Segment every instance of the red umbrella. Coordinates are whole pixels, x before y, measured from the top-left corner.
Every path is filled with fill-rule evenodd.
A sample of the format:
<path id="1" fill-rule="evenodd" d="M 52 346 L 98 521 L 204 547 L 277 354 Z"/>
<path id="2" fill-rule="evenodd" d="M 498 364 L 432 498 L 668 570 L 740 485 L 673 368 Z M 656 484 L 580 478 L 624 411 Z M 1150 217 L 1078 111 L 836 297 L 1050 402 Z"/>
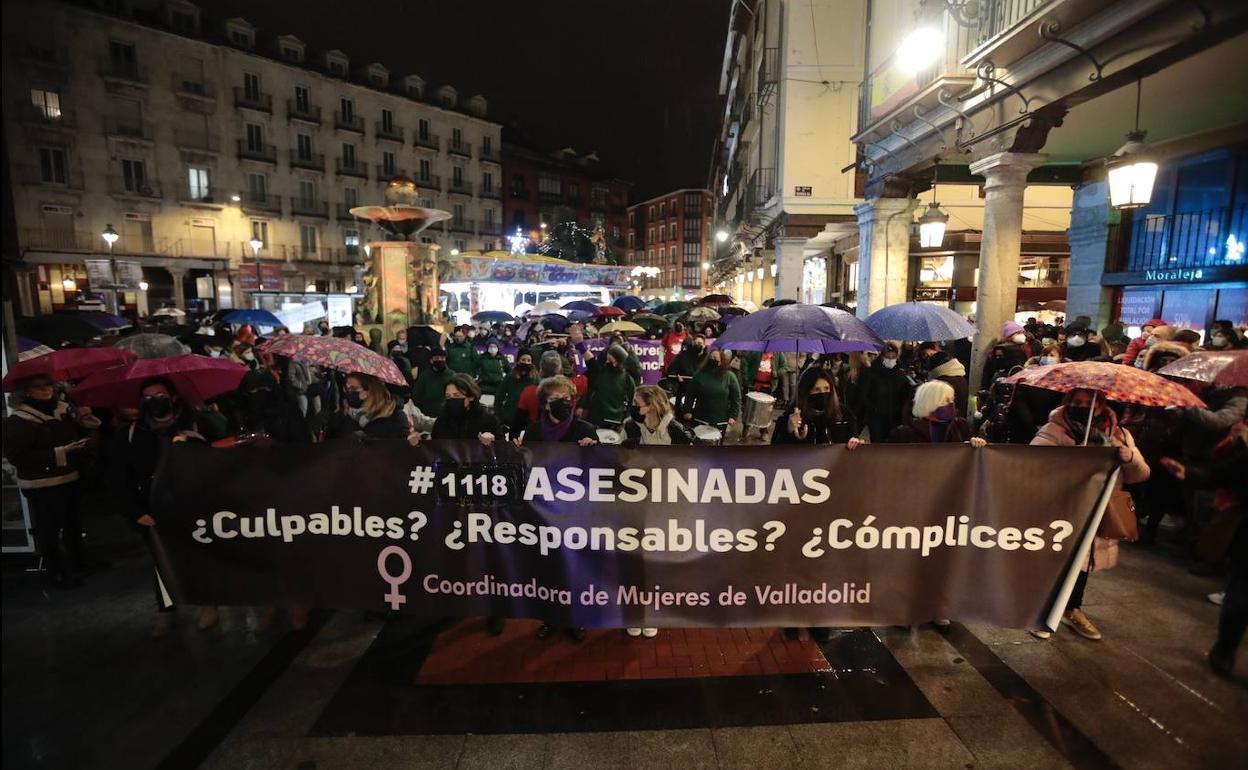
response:
<path id="1" fill-rule="evenodd" d="M 1174 361 L 1160 368 L 1157 372 L 1162 375 L 1184 378 L 1221 386 L 1234 387 L 1248 387 L 1248 350 L 1220 351 L 1207 350 L 1195 352 Z"/>
<path id="2" fill-rule="evenodd" d="M 19 361 L 3 378 L 3 391 L 10 392 L 23 381 L 35 376 L 46 376 L 57 381 L 72 380 L 84 377 L 99 370 L 124 364 L 136 359 L 136 355 L 130 351 L 108 347 L 92 348 L 65 348 L 43 355 Z"/>
<path id="3" fill-rule="evenodd" d="M 237 389 L 247 371 L 246 367 L 232 361 L 191 354 L 170 357 L 136 360 L 128 364 L 99 371 L 89 376 L 73 390 L 74 401 L 80 405 L 111 408 L 136 407 L 140 405 L 142 384 L 150 378 L 162 377 L 172 381 L 181 399 L 194 403 L 199 403 Z"/>
<path id="4" fill-rule="evenodd" d="M 595 314 L 595 317 L 621 317 L 625 315 L 625 312 L 619 308 L 612 306 L 604 306 L 599 308 Z"/>
<path id="5" fill-rule="evenodd" d="M 1157 375 L 1135 367 L 1112 363 L 1087 361 L 1049 365 L 1033 366 L 1005 379 L 1005 383 L 1026 385 L 1065 393 L 1079 388 L 1098 391 L 1111 401 L 1135 403 L 1150 406 L 1192 406 L 1203 407 L 1204 403 L 1188 389 Z"/>
<path id="6" fill-rule="evenodd" d="M 359 373 L 371 375 L 393 385 L 404 386 L 407 382 L 402 373 L 392 360 L 345 338 L 341 338 L 288 334 L 270 340 L 259 346 L 260 353 L 279 355 L 348 373 Z"/>

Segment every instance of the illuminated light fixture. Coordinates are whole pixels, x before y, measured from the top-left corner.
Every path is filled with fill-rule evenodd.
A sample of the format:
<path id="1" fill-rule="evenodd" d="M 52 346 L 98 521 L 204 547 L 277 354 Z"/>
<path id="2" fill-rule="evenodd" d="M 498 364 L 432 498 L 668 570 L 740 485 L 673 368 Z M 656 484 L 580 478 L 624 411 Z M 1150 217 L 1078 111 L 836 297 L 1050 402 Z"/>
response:
<path id="1" fill-rule="evenodd" d="M 109 247 L 110 251 L 120 236 L 114 229 L 113 225 L 108 224 L 101 235 Z"/>
<path id="2" fill-rule="evenodd" d="M 943 33 L 933 27 L 924 26 L 913 30 L 903 41 L 895 53 L 895 65 L 906 75 L 915 75 L 936 63 L 945 52 L 945 41 Z"/>
<path id="3" fill-rule="evenodd" d="M 514 234 L 507 237 L 510 254 L 515 255 L 524 255 L 530 241 L 524 234 L 519 227 Z"/>
<path id="4" fill-rule="evenodd" d="M 371 246 L 368 244 L 364 244 L 363 249 L 366 257 L 371 257 Z"/>
<path id="5" fill-rule="evenodd" d="M 457 256 L 461 253 L 460 252 L 458 248 L 452 248 L 450 252 L 451 256 Z"/>
<path id="6" fill-rule="evenodd" d="M 237 203 L 241 201 L 241 196 L 237 194 L 233 194 L 232 196 L 231 194 L 231 201 L 235 203 Z"/>
<path id="7" fill-rule="evenodd" d="M 308 283 L 305 287 L 305 293 L 313 293 L 317 291 L 317 287 L 315 283 Z"/>
<path id="8" fill-rule="evenodd" d="M 1147 154 L 1143 141 L 1147 132 L 1139 129 L 1140 102 L 1142 82 L 1137 80 L 1137 103 L 1134 129 L 1126 135 L 1127 143 L 1117 151 L 1109 162 L 1107 174 L 1111 205 L 1116 209 L 1122 210 L 1142 208 L 1149 204 L 1158 168 L 1158 163 Z"/>
<path id="9" fill-rule="evenodd" d="M 257 256 L 259 250 L 264 247 L 264 242 L 257 238 L 253 238 L 248 242 L 253 252 L 253 256 Z"/>
<path id="10" fill-rule="evenodd" d="M 1235 234 L 1229 234 L 1226 240 L 1226 260 L 1232 262 L 1238 262 L 1243 260 L 1245 251 L 1245 242 L 1236 238 Z"/>
<path id="11" fill-rule="evenodd" d="M 61 282 L 62 288 L 66 291 L 77 291 L 77 284 L 74 278 L 66 276 Z"/>
<path id="12" fill-rule="evenodd" d="M 350 284 L 346 289 L 346 293 L 353 294 L 357 293 L 358 289 L 357 284 Z"/>
<path id="13" fill-rule="evenodd" d="M 141 280 L 138 285 L 138 288 L 142 291 L 148 291 L 151 285 L 145 280 Z"/>
<path id="14" fill-rule="evenodd" d="M 771 277 L 776 277 L 778 272 L 778 268 L 777 264 L 773 262 L 770 267 Z"/>
<path id="15" fill-rule="evenodd" d="M 764 270 L 761 266 L 757 270 L 757 278 L 761 280 L 764 276 Z"/>
<path id="16" fill-rule="evenodd" d="M 723 229 L 721 229 L 716 232 L 716 238 L 718 242 L 723 243 L 727 241 L 730 236 L 728 232 Z"/>
<path id="17" fill-rule="evenodd" d="M 942 244 L 949 216 L 941 211 L 937 202 L 933 200 L 918 221 L 921 248 L 939 248 Z"/>
<path id="18" fill-rule="evenodd" d="M 705 270 L 709 270 L 710 266 L 710 262 L 703 262 L 702 265 L 702 269 Z"/>
<path id="19" fill-rule="evenodd" d="M 540 223 L 540 229 L 544 230 L 547 229 L 547 225 L 545 222 L 541 222 L 543 223 Z"/>

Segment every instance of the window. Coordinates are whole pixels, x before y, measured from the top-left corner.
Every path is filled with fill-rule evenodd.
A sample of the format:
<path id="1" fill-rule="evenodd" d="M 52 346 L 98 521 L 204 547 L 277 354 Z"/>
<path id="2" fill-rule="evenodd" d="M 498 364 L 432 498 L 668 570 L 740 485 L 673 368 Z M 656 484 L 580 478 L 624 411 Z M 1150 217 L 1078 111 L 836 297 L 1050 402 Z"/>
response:
<path id="1" fill-rule="evenodd" d="M 687 288 L 692 288 L 700 286 L 701 280 L 700 271 L 700 267 L 695 267 L 687 266 L 683 268 L 683 285 Z"/>
<path id="2" fill-rule="evenodd" d="M 32 102 L 37 112 L 42 119 L 51 121 L 61 119 L 62 115 L 59 99 L 59 94 L 56 92 L 37 89 L 31 89 Z"/>
<path id="3" fill-rule="evenodd" d="M 685 240 L 699 240 L 702 235 L 701 219 L 687 218 L 684 219 L 683 234 Z"/>
<path id="4" fill-rule="evenodd" d="M 460 239 L 454 240 L 454 248 L 462 252 L 467 250 L 467 245 L 466 241 Z"/>
<path id="5" fill-rule="evenodd" d="M 493 176 L 491 172 L 483 172 L 481 185 L 484 192 L 492 192 L 494 188 L 493 183 Z"/>
<path id="6" fill-rule="evenodd" d="M 579 203 L 579 185 L 575 183 L 568 183 L 568 197 L 570 201 Z"/>
<path id="7" fill-rule="evenodd" d="M 282 47 L 282 56 L 289 61 L 298 62 L 301 60 L 301 52 L 297 49 L 289 47 Z"/>
<path id="8" fill-rule="evenodd" d="M 360 231 L 356 229 L 347 229 L 343 230 L 345 250 L 347 256 L 358 256 L 360 252 Z"/>
<path id="9" fill-rule="evenodd" d="M 669 234 L 668 236 L 669 240 L 677 240 L 677 226 L 675 223 L 671 223 L 668 228 Z"/>
<path id="10" fill-rule="evenodd" d="M 258 74 L 245 72 L 243 76 L 244 93 L 246 98 L 250 100 L 258 100 L 260 97 L 260 79 Z"/>
<path id="11" fill-rule="evenodd" d="M 349 208 L 356 207 L 358 204 L 358 189 L 353 187 L 347 187 L 342 189 L 343 197 L 343 204 Z"/>
<path id="12" fill-rule="evenodd" d="M 647 243 L 653 244 L 655 241 L 655 231 L 654 227 L 650 227 L 647 231 Z"/>
<path id="13" fill-rule="evenodd" d="M 628 215 L 628 225 L 631 227 L 635 225 L 635 212 L 629 210 Z"/>
<path id="14" fill-rule="evenodd" d="M 659 203 L 659 218 L 666 218 L 666 203 Z"/>
<path id="15" fill-rule="evenodd" d="M 330 60 L 328 63 L 328 67 L 331 74 L 342 76 L 345 73 L 345 67 L 339 60 Z"/>
<path id="16" fill-rule="evenodd" d="M 482 137 L 482 154 L 487 156 L 492 155 L 492 137 L 487 135 Z"/>
<path id="17" fill-rule="evenodd" d="M 111 70 L 115 74 L 137 77 L 137 55 L 136 48 L 133 44 L 111 41 L 109 50 Z"/>
<path id="18" fill-rule="evenodd" d="M 393 133 L 394 128 L 393 123 L 393 112 L 388 109 L 383 109 L 381 112 L 381 122 L 382 130 L 388 133 Z"/>
<path id="19" fill-rule="evenodd" d="M 246 124 L 246 136 L 247 148 L 254 152 L 261 152 L 264 148 L 264 142 L 263 125 L 252 123 Z"/>
<path id="20" fill-rule="evenodd" d="M 267 177 L 262 173 L 248 173 L 248 192 L 249 200 L 258 203 L 263 203 L 267 201 Z"/>
<path id="21" fill-rule="evenodd" d="M 354 168 L 356 164 L 355 149 L 354 145 L 350 143 L 342 143 L 342 163 L 345 168 Z"/>
<path id="22" fill-rule="evenodd" d="M 465 219 L 465 208 L 463 204 L 455 204 L 453 208 L 453 221 L 457 224 L 462 224 Z"/>
<path id="23" fill-rule="evenodd" d="M 454 166 L 452 169 L 452 181 L 455 186 L 462 186 L 464 181 L 463 178 L 463 168 L 459 166 Z"/>
<path id="24" fill-rule="evenodd" d="M 253 219 L 251 222 L 252 239 L 259 240 L 265 245 L 269 244 L 268 233 L 268 222 L 265 220 Z"/>
<path id="25" fill-rule="evenodd" d="M 553 195 L 558 196 L 561 192 L 561 182 L 559 177 L 544 174 L 539 176 L 539 194 L 546 195 Z"/>
<path id="26" fill-rule="evenodd" d="M 685 264 L 701 263 L 701 242 L 691 242 L 685 243 L 683 249 L 683 260 Z"/>
<path id="27" fill-rule="evenodd" d="M 41 179 L 44 183 L 55 184 L 67 184 L 67 167 L 65 150 L 60 148 L 39 147 Z"/>
<path id="28" fill-rule="evenodd" d="M 308 134 L 297 134 L 297 146 L 296 153 L 298 158 L 309 162 L 312 158 L 312 137 Z"/>
<path id="29" fill-rule="evenodd" d="M 430 160 L 423 158 L 419 160 L 419 179 L 422 181 L 429 181 L 432 179 L 431 164 Z"/>
<path id="30" fill-rule="evenodd" d="M 452 128 L 452 146 L 459 148 L 462 144 L 462 130 L 458 128 Z"/>
<path id="31" fill-rule="evenodd" d="M 342 98 L 340 101 L 340 111 L 344 122 L 352 122 L 354 119 L 354 109 L 353 100 L 346 98 Z"/>
<path id="32" fill-rule="evenodd" d="M 425 119 L 420 119 L 418 122 L 418 137 L 423 140 L 428 140 L 429 136 L 429 122 Z"/>
<path id="33" fill-rule="evenodd" d="M 202 201 L 211 199 L 210 177 L 209 169 L 201 167 L 190 167 L 188 170 L 188 192 L 190 200 Z"/>
<path id="34" fill-rule="evenodd" d="M 124 159 L 121 161 L 122 167 L 122 176 L 124 189 L 128 192 L 141 192 L 147 187 L 146 183 L 144 162 L 141 160 Z"/>
<path id="35" fill-rule="evenodd" d="M 634 233 L 629 231 L 627 238 L 627 245 L 630 249 L 634 247 Z"/>
<path id="36" fill-rule="evenodd" d="M 396 158 L 394 152 L 383 152 L 383 173 L 387 175 L 394 175 L 396 172 Z"/>
<path id="37" fill-rule="evenodd" d="M 230 36 L 232 43 L 239 47 L 250 48 L 251 46 L 251 40 L 249 35 L 239 30 L 231 30 Z"/>
<path id="38" fill-rule="evenodd" d="M 310 112 L 310 89 L 305 86 L 296 86 L 294 90 L 295 104 L 297 110 L 302 113 L 306 113 Z"/>
<path id="39" fill-rule="evenodd" d="M 495 210 L 491 208 L 486 208 L 483 212 L 483 220 L 485 224 L 489 225 L 493 225 L 495 220 Z"/>
<path id="40" fill-rule="evenodd" d="M 311 255 L 315 255 L 317 252 L 318 232 L 316 226 L 304 224 L 300 226 L 300 242 L 302 254 L 306 256 Z"/>
<path id="41" fill-rule="evenodd" d="M 298 183 L 299 200 L 305 207 L 314 205 L 316 201 L 316 187 L 313 181 L 305 179 L 301 179 Z"/>

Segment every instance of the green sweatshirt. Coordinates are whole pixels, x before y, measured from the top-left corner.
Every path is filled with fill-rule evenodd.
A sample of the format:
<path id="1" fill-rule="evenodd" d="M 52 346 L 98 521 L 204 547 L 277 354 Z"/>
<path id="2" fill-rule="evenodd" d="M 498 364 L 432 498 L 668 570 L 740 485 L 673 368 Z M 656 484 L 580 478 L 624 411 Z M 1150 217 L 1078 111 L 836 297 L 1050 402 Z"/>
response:
<path id="1" fill-rule="evenodd" d="M 477 360 L 476 378 L 484 394 L 496 394 L 506 375 L 508 370 L 506 358 L 499 354 L 491 355 L 487 353 L 480 356 Z"/>
<path id="2" fill-rule="evenodd" d="M 689 393 L 694 405 L 693 411 L 694 419 L 713 425 L 726 422 L 730 418 L 739 420 L 741 408 L 741 392 L 739 383 L 735 375 L 730 372 L 721 372 L 701 370 L 691 380 Z"/>
<path id="3" fill-rule="evenodd" d="M 471 342 L 466 340 L 462 342 L 451 342 L 446 346 L 447 363 L 448 369 L 455 373 L 463 373 L 473 376 L 476 372 L 478 356 Z"/>
<path id="4" fill-rule="evenodd" d="M 435 418 L 439 417 L 445 400 L 445 387 L 455 373 L 448 367 L 437 373 L 430 367 L 425 367 L 418 375 L 412 387 L 412 402 L 427 416 Z"/>

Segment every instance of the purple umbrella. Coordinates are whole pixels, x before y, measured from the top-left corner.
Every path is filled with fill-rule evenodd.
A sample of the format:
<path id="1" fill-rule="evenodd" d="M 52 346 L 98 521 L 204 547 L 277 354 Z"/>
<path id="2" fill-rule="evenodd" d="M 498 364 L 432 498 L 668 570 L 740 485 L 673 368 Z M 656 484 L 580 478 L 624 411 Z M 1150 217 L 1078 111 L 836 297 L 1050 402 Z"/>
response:
<path id="1" fill-rule="evenodd" d="M 713 346 L 730 349 L 758 352 L 833 353 L 884 349 L 884 342 L 864 323 L 853 315 L 844 311 L 804 304 L 786 304 L 764 310 L 736 319 L 715 341 Z"/>

